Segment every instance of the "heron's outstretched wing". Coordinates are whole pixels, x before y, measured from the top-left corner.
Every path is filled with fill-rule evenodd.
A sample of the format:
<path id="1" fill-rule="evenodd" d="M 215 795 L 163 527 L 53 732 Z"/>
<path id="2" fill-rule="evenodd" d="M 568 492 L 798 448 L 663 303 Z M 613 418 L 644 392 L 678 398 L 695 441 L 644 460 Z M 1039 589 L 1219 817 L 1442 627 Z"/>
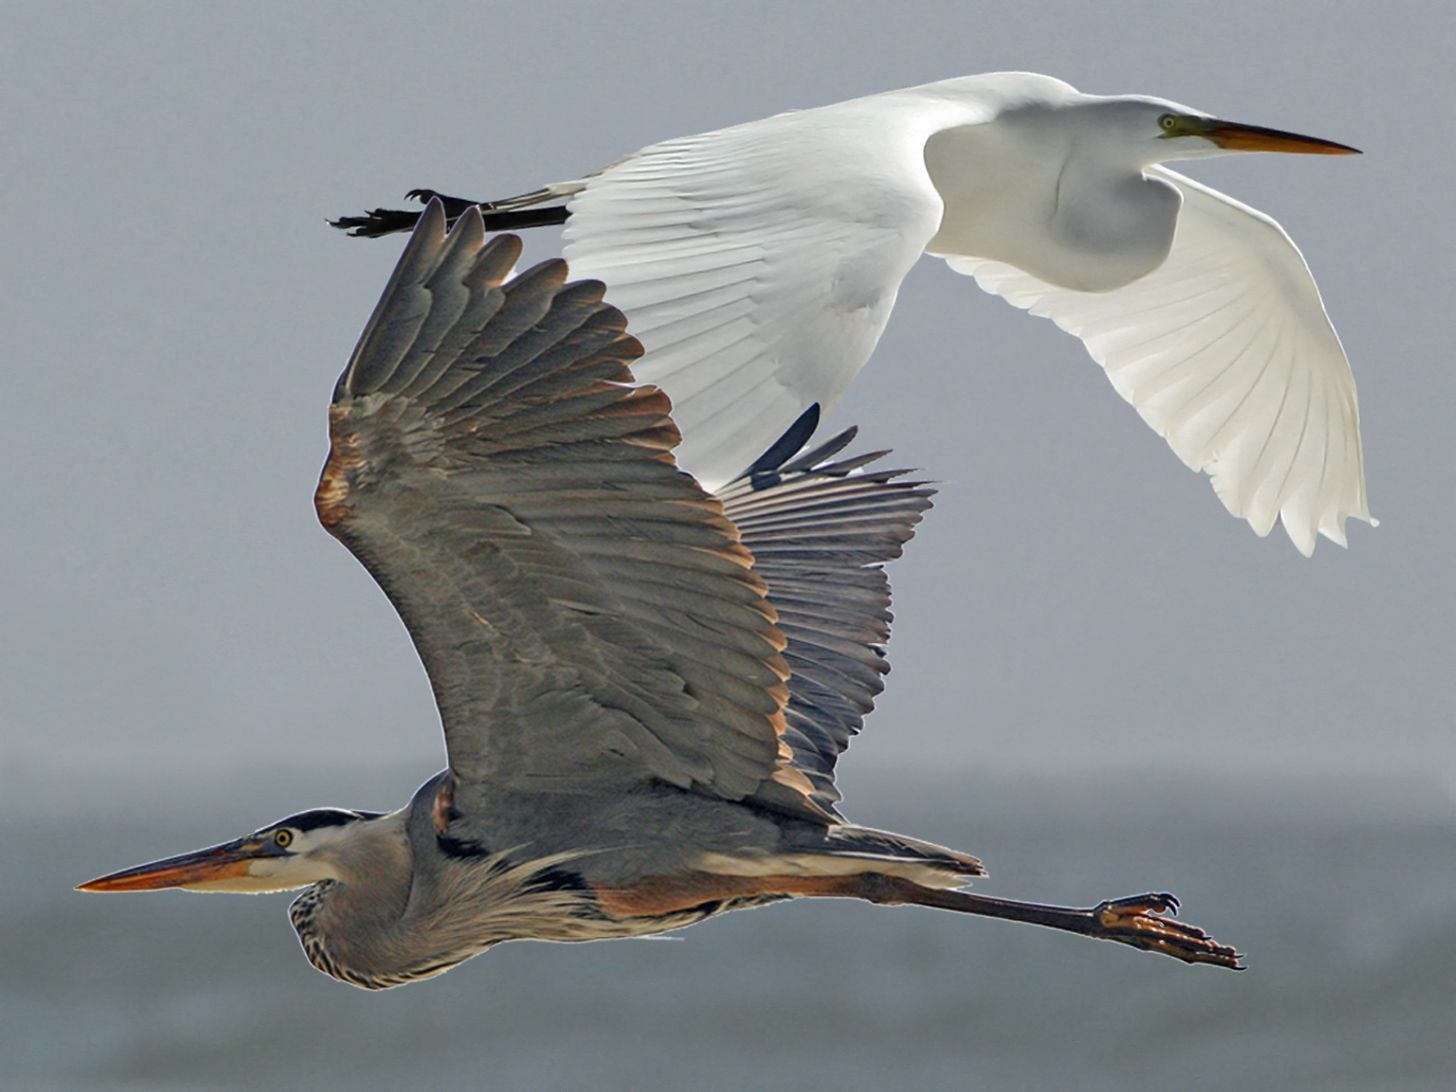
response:
<path id="1" fill-rule="evenodd" d="M 1089 294 L 1053 286 L 1008 265 L 973 258 L 947 257 L 950 267 L 974 277 L 979 286 L 1081 338 L 1118 391 L 1191 469 L 1207 471 L 1224 506 L 1265 536 L 1278 518 L 1299 550 L 1309 556 L 1320 533 L 1343 545 L 1346 518 L 1370 519 L 1366 498 L 1355 386 L 1349 365 L 1302 255 L 1276 221 L 1218 192 L 1162 167 L 1149 172 L 1176 185 L 1184 196 L 1171 253 L 1159 269 L 1116 291 Z"/>
<path id="2" fill-rule="evenodd" d="M 852 428 L 808 452 L 787 451 L 724 488 L 718 496 L 755 559 L 754 571 L 766 581 L 780 629 L 789 640 L 784 655 L 791 670 L 786 738 L 793 751 L 793 764 L 809 776 L 816 801 L 828 811 L 840 797 L 833 778 L 834 764 L 871 709 L 888 667 L 884 649 L 890 631 L 890 588 L 882 563 L 898 557 L 930 503 L 935 489 L 923 482 L 905 479 L 903 470 L 861 469 L 879 460 L 886 452 L 837 457 L 856 435 Z"/>
<path id="3" fill-rule="evenodd" d="M 980 116 L 964 104 L 934 103 L 915 113 L 899 109 L 886 95 L 656 144 L 560 192 L 572 191 L 564 252 L 575 274 L 604 280 L 647 352 L 633 372 L 667 391 L 684 440 L 676 456 L 710 490 L 734 478 L 812 403 L 832 404 L 868 359 L 885 326 L 902 279 L 939 227 L 943 204 L 924 166 L 924 140 L 951 115 L 957 124 L 970 124 Z"/>
<path id="4" fill-rule="evenodd" d="M 595 281 L 565 284 L 566 265 L 554 260 L 506 281 L 521 245 L 511 236 L 484 243 L 480 215 L 470 210 L 447 237 L 439 205 L 432 205 L 420 222 L 338 385 L 330 415 L 332 449 L 315 498 L 321 520 L 364 564 L 395 604 L 424 662 L 440 707 L 460 808 L 476 807 L 494 788 L 590 789 L 657 779 L 731 798 L 753 796 L 817 814 L 806 777 L 788 763 L 784 645 L 761 581 L 720 504 L 675 467 L 670 451 L 678 439 L 663 393 L 632 386 L 627 363 L 641 351 Z"/>

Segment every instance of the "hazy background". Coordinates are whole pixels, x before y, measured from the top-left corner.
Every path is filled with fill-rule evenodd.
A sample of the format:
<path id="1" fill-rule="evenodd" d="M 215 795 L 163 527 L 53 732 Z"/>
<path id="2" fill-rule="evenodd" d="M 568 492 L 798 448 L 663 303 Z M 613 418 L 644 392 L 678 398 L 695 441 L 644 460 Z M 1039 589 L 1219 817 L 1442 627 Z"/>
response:
<path id="1" fill-rule="evenodd" d="M 750 1087 L 1124 1087 L 1140 1079 L 1192 1087 L 1450 1087 L 1456 1080 L 1456 963 L 1453 519 L 1453 71 L 1447 55 L 1456 20 L 1433 4 L 884 4 L 817 3 L 465 5 L 12 3 L 0 10 L 3 249 L 0 478 L 6 580 L 0 641 L 0 1061 L 32 1085 L 406 1084 Z M 317 526 L 311 506 L 330 390 L 401 246 L 343 238 L 323 218 L 393 204 L 413 185 L 493 198 L 580 173 L 654 140 L 880 90 L 1005 67 L 1047 71 L 1089 91 L 1157 93 L 1231 118 L 1307 132 L 1363 147 L 1359 160 L 1235 157 L 1182 168 L 1278 218 L 1306 253 L 1352 360 L 1360 389 L 1371 506 L 1384 525 L 1302 559 L 1279 530 L 1260 542 L 1139 421 L 1073 339 L 990 298 L 936 261 L 913 270 L 879 351 L 833 417 L 946 483 L 896 580 L 895 674 L 842 776 L 852 817 L 946 842 L 986 857 L 989 894 L 1079 902 L 1165 886 L 1183 895 L 1188 917 L 1251 952 L 1252 971 L 1232 977 L 1030 929 L 849 905 L 779 907 L 694 928 L 678 943 L 506 947 L 434 983 L 369 997 L 322 979 L 297 954 L 282 899 L 97 898 L 68 887 L 108 869 L 220 840 L 307 805 L 398 806 L 443 760 L 431 695 L 401 626 L 364 571 Z M 534 235 L 534 257 L 558 246 L 549 230 Z"/>

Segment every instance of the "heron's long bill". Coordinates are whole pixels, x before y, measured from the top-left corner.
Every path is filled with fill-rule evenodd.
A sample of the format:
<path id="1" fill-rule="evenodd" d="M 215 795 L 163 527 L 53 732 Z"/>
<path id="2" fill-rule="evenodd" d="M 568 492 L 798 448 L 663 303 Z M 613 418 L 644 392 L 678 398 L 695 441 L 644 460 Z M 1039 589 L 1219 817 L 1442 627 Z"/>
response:
<path id="1" fill-rule="evenodd" d="M 226 883 L 248 876 L 250 864 L 258 858 L 259 841 L 250 837 L 122 870 L 78 885 L 77 890 L 91 892 L 138 891 L 182 887 L 206 890 L 210 883 Z"/>
<path id="2" fill-rule="evenodd" d="M 1347 145 L 1322 139 L 1270 128 L 1218 120 L 1209 123 L 1203 135 L 1221 148 L 1231 151 L 1263 151 L 1302 154 L 1338 155 L 1361 154 L 1360 150 Z"/>

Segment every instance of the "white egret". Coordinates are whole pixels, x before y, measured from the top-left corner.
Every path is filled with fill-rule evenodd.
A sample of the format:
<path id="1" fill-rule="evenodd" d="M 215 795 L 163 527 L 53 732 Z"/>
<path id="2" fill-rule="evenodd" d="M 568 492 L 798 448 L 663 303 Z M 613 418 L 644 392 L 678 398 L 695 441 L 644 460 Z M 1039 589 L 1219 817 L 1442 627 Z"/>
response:
<path id="1" fill-rule="evenodd" d="M 647 351 L 636 375 L 667 390 L 684 437 L 678 459 L 711 489 L 734 477 L 809 405 L 831 405 L 869 357 L 886 324 L 903 277 L 923 252 L 935 255 L 988 290 L 1080 337 L 1121 394 L 1191 468 L 1207 472 L 1223 505 L 1265 536 L 1278 518 L 1303 554 L 1312 553 L 1319 532 L 1343 545 L 1346 517 L 1368 520 L 1355 385 L 1344 352 L 1299 250 L 1273 219 L 1159 164 L 1242 151 L 1352 154 L 1346 145 L 1216 118 L 1161 98 L 1085 95 L 1060 80 L 1028 72 L 964 77 L 796 112 L 650 146 L 594 173 L 505 200 L 480 203 L 492 228 L 566 221 L 566 256 L 579 276 L 601 279 Z M 367 236 L 410 227 L 418 214 L 379 210 L 334 222 Z"/>

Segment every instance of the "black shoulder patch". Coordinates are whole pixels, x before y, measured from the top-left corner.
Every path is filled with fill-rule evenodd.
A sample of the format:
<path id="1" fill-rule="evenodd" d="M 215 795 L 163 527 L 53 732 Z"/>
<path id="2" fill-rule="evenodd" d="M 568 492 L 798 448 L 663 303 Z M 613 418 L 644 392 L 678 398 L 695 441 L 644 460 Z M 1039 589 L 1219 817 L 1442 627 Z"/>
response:
<path id="1" fill-rule="evenodd" d="M 287 827 L 304 832 L 326 827 L 339 827 L 360 821 L 380 818 L 384 813 L 371 812 L 337 808 L 318 808 L 292 815 L 269 825 L 266 829 Z"/>
<path id="2" fill-rule="evenodd" d="M 465 859 L 486 857 L 491 855 L 491 851 L 477 840 L 456 837 L 447 833 L 436 834 L 436 842 L 441 851 L 451 857 Z"/>

